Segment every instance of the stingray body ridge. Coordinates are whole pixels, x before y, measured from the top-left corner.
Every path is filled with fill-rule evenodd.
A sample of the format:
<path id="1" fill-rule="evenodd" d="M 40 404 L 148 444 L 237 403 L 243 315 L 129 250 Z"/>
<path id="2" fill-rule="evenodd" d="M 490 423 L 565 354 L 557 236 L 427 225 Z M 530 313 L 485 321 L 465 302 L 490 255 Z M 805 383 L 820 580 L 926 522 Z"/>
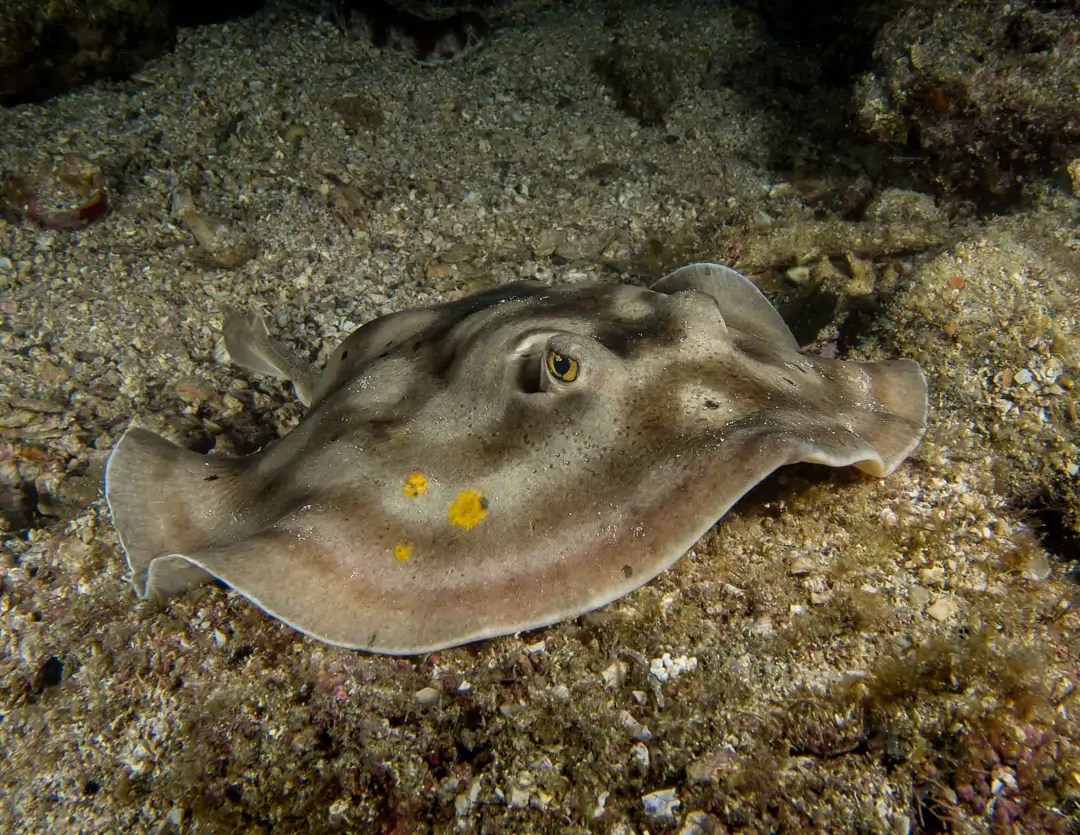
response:
<path id="1" fill-rule="evenodd" d="M 290 380 L 309 411 L 293 431 L 252 456 L 234 459 L 191 453 L 144 429 L 129 429 L 106 465 L 106 496 L 140 596 L 172 594 L 215 576 L 276 617 L 323 642 L 380 652 L 408 655 L 550 624 L 603 605 L 635 589 L 672 564 L 747 491 L 781 465 L 801 461 L 857 467 L 879 477 L 889 473 L 915 448 L 925 429 L 926 385 L 919 365 L 907 360 L 860 364 L 803 356 L 779 315 L 748 279 L 719 264 L 692 264 L 649 287 L 595 283 L 551 287 L 536 283 L 508 284 L 449 303 L 395 313 L 369 322 L 344 339 L 319 375 L 274 344 L 260 318 L 230 311 L 223 325 L 224 354 L 248 369 Z"/>

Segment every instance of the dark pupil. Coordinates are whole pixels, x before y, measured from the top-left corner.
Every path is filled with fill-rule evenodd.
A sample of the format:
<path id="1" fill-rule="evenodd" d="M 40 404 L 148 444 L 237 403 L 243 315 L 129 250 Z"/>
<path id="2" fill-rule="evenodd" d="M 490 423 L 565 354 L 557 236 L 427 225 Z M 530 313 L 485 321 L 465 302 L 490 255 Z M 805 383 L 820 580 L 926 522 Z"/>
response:
<path id="1" fill-rule="evenodd" d="M 571 360 L 558 354 L 555 354 L 552 361 L 553 368 L 557 376 L 564 377 L 570 373 L 572 369 Z"/>

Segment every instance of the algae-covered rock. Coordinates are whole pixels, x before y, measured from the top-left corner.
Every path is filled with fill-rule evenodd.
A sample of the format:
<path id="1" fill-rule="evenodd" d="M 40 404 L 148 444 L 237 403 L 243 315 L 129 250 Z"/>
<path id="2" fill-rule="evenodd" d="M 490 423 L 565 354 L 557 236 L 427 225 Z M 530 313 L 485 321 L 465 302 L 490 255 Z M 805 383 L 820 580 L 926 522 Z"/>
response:
<path id="1" fill-rule="evenodd" d="M 1080 532 L 1080 309 L 1080 280 L 1071 266 L 1039 244 L 1029 228 L 1015 231 L 1001 223 L 981 236 L 956 246 L 929 262 L 896 298 L 896 334 L 905 334 L 902 353 L 919 361 L 927 373 L 935 402 L 933 412 L 971 415 L 967 430 L 941 441 L 951 457 L 988 456 L 999 489 L 1015 503 L 1038 512 L 1048 511 L 1074 532 Z"/>
<path id="2" fill-rule="evenodd" d="M 1080 46 L 1075 35 L 1080 29 L 1080 12 L 1074 4 L 972 0 L 962 3 L 914 3 L 901 10 L 879 31 L 873 53 L 873 69 L 855 84 L 857 119 L 863 131 L 897 153 L 926 158 L 932 175 L 945 180 L 944 185 L 999 199 L 1016 197 L 1019 174 L 1041 172 L 1080 153 Z"/>
<path id="3" fill-rule="evenodd" d="M 0 105 L 43 98 L 86 82 L 123 75 L 135 70 L 148 60 L 161 54 L 170 47 L 174 34 L 168 5 L 147 0 L 58 0 L 44 4 L 33 0 L 8 0 L 0 6 Z"/>

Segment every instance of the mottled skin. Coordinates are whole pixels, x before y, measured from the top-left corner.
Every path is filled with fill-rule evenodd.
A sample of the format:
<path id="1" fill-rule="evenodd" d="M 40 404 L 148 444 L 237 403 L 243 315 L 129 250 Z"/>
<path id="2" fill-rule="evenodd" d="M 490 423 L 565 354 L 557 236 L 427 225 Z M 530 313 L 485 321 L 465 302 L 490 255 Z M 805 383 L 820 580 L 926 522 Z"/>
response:
<path id="1" fill-rule="evenodd" d="M 229 460 L 187 452 L 143 429 L 128 430 L 107 465 L 106 494 L 140 594 L 169 594 L 214 575 L 293 627 L 330 643 L 394 654 L 416 653 L 548 624 L 583 613 L 626 594 L 673 563 L 748 490 L 779 466 L 798 461 L 857 466 L 879 477 L 897 467 L 925 431 L 926 389 L 919 366 L 907 360 L 866 364 L 804 357 L 777 313 L 746 278 L 725 268 L 708 264 L 685 267 L 648 289 L 618 284 L 508 285 L 440 306 L 395 314 L 364 325 L 344 341 L 320 378 L 273 347 L 257 318 L 227 315 L 223 336 L 230 356 L 248 366 L 294 380 L 311 409 L 297 429 L 253 456 Z M 576 363 L 576 379 L 559 379 L 571 360 Z"/>

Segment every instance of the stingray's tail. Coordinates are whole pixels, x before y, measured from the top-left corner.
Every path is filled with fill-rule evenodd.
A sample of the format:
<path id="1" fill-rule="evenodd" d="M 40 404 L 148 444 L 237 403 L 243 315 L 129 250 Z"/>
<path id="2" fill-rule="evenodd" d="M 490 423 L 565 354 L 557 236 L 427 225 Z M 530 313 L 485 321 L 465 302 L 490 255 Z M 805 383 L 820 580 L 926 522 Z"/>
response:
<path id="1" fill-rule="evenodd" d="M 156 594 L 167 596 L 209 579 L 210 575 L 199 566 L 178 555 L 201 550 L 220 538 L 233 525 L 240 492 L 239 465 L 235 460 L 205 456 L 182 448 L 146 429 L 132 428 L 124 434 L 109 457 L 105 473 L 105 496 L 132 574 L 132 582 L 141 598 Z"/>

